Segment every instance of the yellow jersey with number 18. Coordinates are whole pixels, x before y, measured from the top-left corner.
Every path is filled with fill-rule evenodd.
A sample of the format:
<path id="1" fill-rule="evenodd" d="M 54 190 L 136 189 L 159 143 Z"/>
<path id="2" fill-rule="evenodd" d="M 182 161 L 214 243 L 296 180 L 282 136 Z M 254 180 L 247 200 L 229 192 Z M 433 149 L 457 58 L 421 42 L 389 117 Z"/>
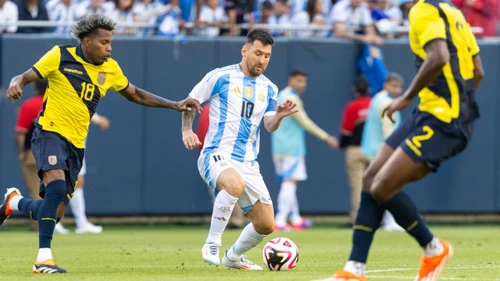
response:
<path id="1" fill-rule="evenodd" d="M 450 54 L 450 60 L 442 69 L 442 73 L 431 83 L 419 93 L 420 100 L 419 109 L 433 115 L 442 122 L 450 123 L 454 121 L 463 122 L 468 122 L 479 117 L 479 111 L 475 101 L 474 88 L 474 68 L 473 57 L 479 53 L 479 48 L 470 28 L 461 11 L 447 0 L 419 0 L 412 8 L 409 15 L 410 27 L 409 36 L 411 49 L 416 56 L 416 65 L 418 70 L 427 56 L 425 48 L 429 43 L 435 40 L 445 40 Z"/>
<path id="2" fill-rule="evenodd" d="M 128 87 L 128 80 L 122 72 L 117 62 L 111 58 L 101 65 L 95 65 L 87 62 L 82 53 L 81 46 L 68 45 L 64 46 L 56 46 L 44 55 L 32 68 L 40 78 L 48 78 L 48 87 L 44 96 L 43 108 L 36 122 L 43 130 L 58 133 L 77 148 L 84 148 L 90 122 L 93 115 L 101 98 L 105 96 L 107 90 L 120 91 Z"/>

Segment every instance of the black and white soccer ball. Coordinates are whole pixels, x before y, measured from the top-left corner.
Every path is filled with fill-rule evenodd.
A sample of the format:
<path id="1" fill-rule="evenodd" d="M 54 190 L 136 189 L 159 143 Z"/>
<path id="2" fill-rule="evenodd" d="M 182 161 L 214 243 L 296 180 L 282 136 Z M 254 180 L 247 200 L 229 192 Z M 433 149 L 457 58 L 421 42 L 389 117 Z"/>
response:
<path id="1" fill-rule="evenodd" d="M 298 249 L 294 242 L 287 238 L 279 237 L 271 240 L 264 246 L 263 251 L 263 261 L 265 265 L 269 270 L 274 271 L 283 271 L 292 270 L 297 264 L 299 258 L 299 254 Z"/>

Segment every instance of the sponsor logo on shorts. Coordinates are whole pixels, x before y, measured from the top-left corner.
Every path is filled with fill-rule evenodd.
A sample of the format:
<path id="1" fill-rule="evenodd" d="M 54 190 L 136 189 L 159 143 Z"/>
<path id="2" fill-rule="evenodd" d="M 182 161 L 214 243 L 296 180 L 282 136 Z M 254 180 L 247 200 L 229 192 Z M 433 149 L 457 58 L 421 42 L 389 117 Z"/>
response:
<path id="1" fill-rule="evenodd" d="M 54 155 L 52 155 L 48 157 L 48 161 L 50 165 L 56 165 L 57 163 L 57 157 Z"/>

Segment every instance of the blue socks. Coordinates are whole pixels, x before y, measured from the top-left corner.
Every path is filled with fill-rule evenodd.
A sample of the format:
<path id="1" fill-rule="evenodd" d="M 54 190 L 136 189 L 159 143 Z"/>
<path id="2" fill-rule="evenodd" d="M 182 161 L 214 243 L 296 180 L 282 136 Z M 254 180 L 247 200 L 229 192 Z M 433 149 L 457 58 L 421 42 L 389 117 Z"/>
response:
<path id="1" fill-rule="evenodd" d="M 39 201 L 42 201 L 38 210 L 39 236 L 39 248 L 50 248 L 55 225 L 57 221 L 57 210 L 65 195 L 66 187 L 66 182 L 63 180 L 57 180 L 52 182 L 51 182 L 46 186 L 44 199 Z"/>
<path id="2" fill-rule="evenodd" d="M 411 235 L 417 240 L 421 247 L 425 246 L 433 240 L 433 235 L 428 228 L 422 217 L 419 214 L 415 205 L 411 199 L 404 192 L 400 192 L 392 198 L 381 205 L 384 209 L 389 210 L 392 214 L 397 223 L 407 231 Z"/>
<path id="3" fill-rule="evenodd" d="M 18 209 L 29 217 L 34 220 L 38 220 L 38 212 L 43 200 L 33 200 L 25 198 L 23 198 L 19 201 L 18 208 Z"/>
<path id="4" fill-rule="evenodd" d="M 355 223 L 353 227 L 353 246 L 348 260 L 357 262 L 366 263 L 370 247 L 375 233 L 381 223 L 383 216 L 385 210 L 375 200 L 369 192 L 362 192 L 361 197 L 360 207 L 359 207 Z"/>

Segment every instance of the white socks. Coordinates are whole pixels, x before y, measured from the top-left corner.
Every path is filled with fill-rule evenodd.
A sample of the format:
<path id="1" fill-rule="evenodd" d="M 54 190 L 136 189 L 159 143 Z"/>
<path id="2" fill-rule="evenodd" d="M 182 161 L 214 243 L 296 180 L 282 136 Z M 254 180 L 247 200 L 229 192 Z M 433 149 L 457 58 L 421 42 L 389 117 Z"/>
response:
<path id="1" fill-rule="evenodd" d="M 214 203 L 210 229 L 209 234 L 207 238 L 206 243 L 214 243 L 222 246 L 221 238 L 224 231 L 229 221 L 231 215 L 233 211 L 235 205 L 238 200 L 238 198 L 232 196 L 224 190 L 223 190 L 218 193 Z"/>
<path id="2" fill-rule="evenodd" d="M 295 191 L 293 194 L 293 200 L 291 213 L 290 218 L 292 224 L 301 224 L 302 222 L 302 218 L 300 215 L 298 201 L 296 193 L 296 185 L 295 187 Z"/>
<path id="3" fill-rule="evenodd" d="M 14 196 L 10 201 L 9 204 L 10 209 L 12 209 L 14 211 L 19 211 L 18 206 L 19 202 L 23 197 L 19 195 Z"/>
<path id="4" fill-rule="evenodd" d="M 424 256 L 428 256 L 429 257 L 433 256 L 437 256 L 441 254 L 444 250 L 444 248 L 439 238 L 435 237 L 434 237 L 432 241 L 424 247 Z"/>
<path id="5" fill-rule="evenodd" d="M 259 244 L 267 235 L 259 234 L 254 228 L 252 223 L 249 223 L 244 229 L 235 243 L 227 253 L 226 255 L 229 260 L 235 261 L 239 259 L 243 254 Z"/>
<path id="6" fill-rule="evenodd" d="M 76 188 L 73 196 L 70 202 L 71 209 L 76 223 L 77 228 L 80 228 L 85 226 L 85 225 L 88 221 L 85 212 L 85 205 L 84 192 L 83 188 Z"/>
<path id="7" fill-rule="evenodd" d="M 53 259 L 52 257 L 52 253 L 50 248 L 39 248 L 39 250 L 37 258 L 37 262 L 41 262 L 45 261 L 49 259 Z"/>
<path id="8" fill-rule="evenodd" d="M 280 226 L 285 225 L 287 221 L 289 214 L 293 211 L 294 207 L 294 201 L 297 202 L 296 195 L 296 186 L 294 183 L 287 181 L 282 181 L 280 191 L 278 197 L 278 211 L 275 220 L 276 224 Z M 298 211 L 298 203 L 297 205 L 297 213 Z"/>
<path id="9" fill-rule="evenodd" d="M 366 269 L 366 264 L 364 263 L 352 261 L 348 261 L 345 266 L 344 269 L 346 271 L 352 273 L 356 275 L 361 276 L 365 275 Z"/>

